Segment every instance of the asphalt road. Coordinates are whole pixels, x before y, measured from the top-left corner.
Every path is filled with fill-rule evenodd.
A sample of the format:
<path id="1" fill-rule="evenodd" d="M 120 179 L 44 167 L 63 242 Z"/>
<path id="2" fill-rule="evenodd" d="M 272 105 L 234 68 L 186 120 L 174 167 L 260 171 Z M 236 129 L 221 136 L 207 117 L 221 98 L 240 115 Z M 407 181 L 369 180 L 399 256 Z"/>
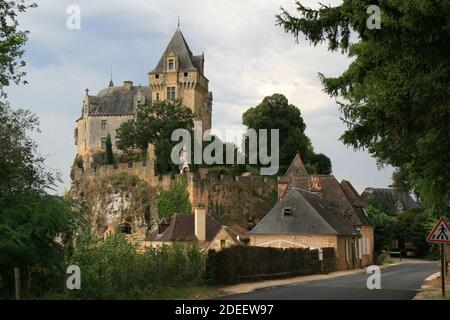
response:
<path id="1" fill-rule="evenodd" d="M 351 275 L 343 276 L 333 279 L 314 281 L 300 284 L 271 288 L 257 290 L 249 293 L 223 297 L 221 299 L 232 300 L 403 300 L 412 299 L 426 278 L 438 271 L 438 267 L 437 263 L 407 263 L 381 269 L 381 290 L 369 290 L 366 285 L 367 280 L 370 275 L 363 272 Z"/>

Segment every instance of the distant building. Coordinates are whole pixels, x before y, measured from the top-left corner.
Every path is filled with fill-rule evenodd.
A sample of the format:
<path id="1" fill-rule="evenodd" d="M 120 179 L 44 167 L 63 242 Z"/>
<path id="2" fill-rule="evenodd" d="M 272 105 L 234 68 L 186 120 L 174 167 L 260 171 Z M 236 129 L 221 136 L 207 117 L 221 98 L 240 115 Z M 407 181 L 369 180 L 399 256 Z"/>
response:
<path id="1" fill-rule="evenodd" d="M 152 101 L 181 99 L 184 106 L 192 110 L 196 120 L 202 121 L 203 130 L 211 129 L 212 99 L 212 94 L 209 90 L 209 81 L 204 74 L 204 54 L 198 55 L 193 55 L 181 31 L 177 29 L 157 65 L 148 75 L 148 86 L 135 86 L 132 81 L 124 81 L 122 86 L 115 86 L 111 79 L 108 87 L 102 90 L 96 95 L 91 95 L 87 88 L 83 104 L 81 116 L 77 121 L 74 136 L 78 153 L 86 163 L 92 162 L 92 156 L 104 150 L 106 145 L 106 138 L 108 134 L 112 137 L 113 151 L 115 152 L 116 131 L 122 123 L 132 118 L 135 114 L 137 106 Z"/>
<path id="2" fill-rule="evenodd" d="M 418 208 L 420 207 L 418 203 L 406 192 L 400 190 L 389 188 L 366 188 L 362 194 L 362 198 L 366 200 L 370 198 L 374 198 L 379 200 L 387 206 L 388 214 L 393 216 L 397 215 L 402 212 Z"/>
<path id="3" fill-rule="evenodd" d="M 311 247 L 315 248 L 332 247 L 336 248 L 337 268 L 343 270 L 366 266 L 373 262 L 374 229 L 369 220 L 364 210 L 366 205 L 350 183 L 344 180 L 339 184 L 333 175 L 316 176 L 308 174 L 298 153 L 284 176 L 280 178 L 278 186 L 279 201 L 250 233 L 250 245 L 288 248 L 289 247 Z"/>

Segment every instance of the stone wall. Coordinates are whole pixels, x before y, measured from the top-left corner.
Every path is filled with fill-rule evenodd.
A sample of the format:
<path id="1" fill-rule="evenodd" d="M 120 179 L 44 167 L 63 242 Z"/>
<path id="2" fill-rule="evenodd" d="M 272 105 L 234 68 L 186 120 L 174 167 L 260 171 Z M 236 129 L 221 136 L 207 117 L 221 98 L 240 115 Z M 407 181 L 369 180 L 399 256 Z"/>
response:
<path id="1" fill-rule="evenodd" d="M 208 174 L 204 173 L 188 173 L 188 191 L 192 208 L 199 206 L 205 206 L 208 213 L 224 225 L 238 224 L 246 228 L 250 222 L 250 227 L 257 223 L 272 207 L 276 200 L 277 179 L 273 178 L 267 178 L 256 176 L 249 177 Z M 176 179 L 180 179 L 182 175 L 171 176 L 167 175 L 159 176 L 155 175 L 153 161 L 147 161 L 147 165 L 140 162 L 127 164 L 109 165 L 101 166 L 96 168 L 74 169 L 74 180 L 71 187 L 76 189 L 77 184 L 81 181 L 92 181 L 118 173 L 125 173 L 129 175 L 136 176 L 146 182 L 152 190 L 169 190 L 172 184 Z"/>

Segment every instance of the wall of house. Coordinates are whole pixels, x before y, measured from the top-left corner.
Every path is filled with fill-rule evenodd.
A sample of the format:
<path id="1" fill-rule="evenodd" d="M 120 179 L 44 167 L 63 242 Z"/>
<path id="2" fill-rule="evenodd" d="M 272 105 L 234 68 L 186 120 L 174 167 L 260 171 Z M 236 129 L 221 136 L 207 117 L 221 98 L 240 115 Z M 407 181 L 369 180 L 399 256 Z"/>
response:
<path id="1" fill-rule="evenodd" d="M 210 243 L 208 247 L 207 246 L 207 250 L 212 250 L 219 251 L 225 248 L 230 247 L 236 245 L 234 241 L 226 231 L 223 227 L 221 229 Z"/>
<path id="2" fill-rule="evenodd" d="M 371 226 L 362 226 L 361 231 L 360 230 L 362 237 L 360 244 L 362 252 L 361 257 L 361 261 L 362 267 L 365 267 L 373 264 L 374 260 L 374 228 Z M 369 254 L 364 254 L 363 247 L 362 249 L 363 243 L 363 241 L 366 241 L 366 245 L 368 246 Z"/>
<path id="3" fill-rule="evenodd" d="M 336 270 L 347 270 L 361 267 L 358 259 L 357 259 L 355 247 L 356 243 L 353 237 L 349 236 L 323 235 L 299 235 L 277 234 L 270 235 L 264 234 L 250 234 L 250 245 L 255 246 L 259 246 L 281 248 L 296 248 L 300 247 L 321 248 L 330 247 L 335 248 L 336 260 Z"/>
<path id="4" fill-rule="evenodd" d="M 78 150 L 78 154 L 83 157 L 87 157 L 98 152 L 104 151 L 101 146 L 101 142 L 102 138 L 106 138 L 108 134 L 111 136 L 113 152 L 118 152 L 118 151 L 115 145 L 116 137 L 116 131 L 120 126 L 123 123 L 132 118 L 132 116 L 91 116 L 79 119 L 77 123 L 77 133 L 76 142 Z M 106 120 L 106 128 L 102 130 L 102 120 Z"/>

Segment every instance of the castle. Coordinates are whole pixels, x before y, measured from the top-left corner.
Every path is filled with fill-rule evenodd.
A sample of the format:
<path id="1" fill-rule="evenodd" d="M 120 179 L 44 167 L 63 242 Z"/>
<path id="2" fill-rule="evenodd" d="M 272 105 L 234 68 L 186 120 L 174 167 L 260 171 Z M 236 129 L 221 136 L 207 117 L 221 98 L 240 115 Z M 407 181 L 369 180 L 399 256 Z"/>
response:
<path id="1" fill-rule="evenodd" d="M 85 201 L 90 207 L 93 225 L 97 235 L 105 237 L 117 232 L 118 227 L 125 225 L 131 240 L 143 242 L 150 246 L 168 242 L 187 240 L 180 236 L 174 236 L 172 231 L 179 227 L 183 236 L 189 235 L 189 242 L 194 240 L 209 242 L 208 247 L 222 248 L 225 243 L 245 243 L 256 246 L 335 248 L 338 270 L 345 270 L 370 264 L 373 258 L 374 229 L 364 210 L 366 205 L 350 183 L 344 180 L 339 183 L 333 175 L 316 176 L 308 173 L 298 153 L 286 173 L 280 177 L 264 177 L 247 174 L 240 176 L 229 176 L 212 173 L 205 168 L 175 176 L 156 176 L 154 147 L 150 144 L 146 161 L 96 166 L 91 158 L 105 148 L 107 134 L 111 136 L 114 152 L 118 152 L 115 147 L 116 131 L 124 121 L 132 119 L 138 106 L 147 102 L 181 99 L 183 105 L 193 111 L 195 120 L 202 121 L 204 131 L 211 128 L 212 94 L 208 89 L 208 81 L 204 74 L 204 55 L 193 55 L 179 29 L 177 29 L 156 67 L 149 74 L 149 86 L 136 86 L 130 81 L 125 81 L 122 87 L 115 87 L 111 80 L 108 88 L 101 90 L 97 96 L 91 96 L 86 89 L 81 118 L 76 121 L 75 142 L 78 147 L 78 155 L 83 158 L 83 166 L 73 168 L 71 197 Z M 172 219 L 159 221 L 155 203 L 161 190 L 169 190 L 176 180 L 186 178 L 186 189 L 195 216 L 188 212 L 180 212 L 186 215 L 174 215 Z M 214 233 L 208 234 L 208 225 L 215 225 Z M 248 236 L 241 227 L 252 229 Z M 217 219 L 217 223 L 207 223 L 211 217 Z M 129 185 L 123 185 L 130 177 L 134 177 Z M 148 195 L 150 202 L 139 202 Z M 172 232 L 169 237 L 164 230 Z"/>
<path id="2" fill-rule="evenodd" d="M 126 121 L 133 118 L 137 107 L 147 102 L 163 100 L 172 100 L 181 99 L 183 106 L 191 109 L 196 121 L 202 121 L 202 126 L 205 131 L 211 128 L 212 103 L 212 94 L 209 90 L 209 81 L 204 74 L 204 54 L 198 55 L 193 55 L 179 27 L 175 32 L 167 47 L 155 68 L 148 73 L 148 86 L 135 86 L 132 81 L 124 81 L 122 86 L 114 86 L 112 78 L 108 87 L 102 90 L 96 95 L 90 95 L 87 88 L 83 103 L 81 117 L 77 120 L 74 135 L 78 155 L 81 156 L 86 167 L 92 162 L 92 156 L 105 150 L 108 133 L 111 137 L 114 152 L 118 152 L 115 146 L 116 136 L 116 130 Z"/>

